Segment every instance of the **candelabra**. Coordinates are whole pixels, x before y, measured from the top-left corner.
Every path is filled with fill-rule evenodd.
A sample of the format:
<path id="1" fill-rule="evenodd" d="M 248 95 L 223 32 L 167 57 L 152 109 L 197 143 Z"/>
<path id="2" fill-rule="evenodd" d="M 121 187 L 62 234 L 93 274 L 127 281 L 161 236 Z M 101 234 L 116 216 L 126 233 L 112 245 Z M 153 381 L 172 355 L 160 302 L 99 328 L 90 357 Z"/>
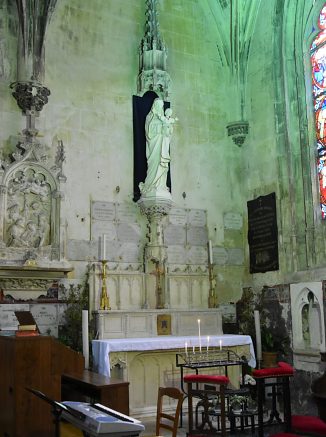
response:
<path id="1" fill-rule="evenodd" d="M 208 307 L 211 308 L 217 308 L 218 306 L 215 283 L 216 279 L 214 273 L 213 274 L 213 269 L 214 265 L 211 263 L 208 264 L 209 280 L 209 290 Z"/>
<path id="2" fill-rule="evenodd" d="M 108 296 L 106 282 L 107 275 L 106 272 L 106 268 L 107 260 L 101 260 L 102 267 L 101 274 L 102 283 L 101 288 L 100 308 L 102 310 L 110 310 L 109 298 Z"/>

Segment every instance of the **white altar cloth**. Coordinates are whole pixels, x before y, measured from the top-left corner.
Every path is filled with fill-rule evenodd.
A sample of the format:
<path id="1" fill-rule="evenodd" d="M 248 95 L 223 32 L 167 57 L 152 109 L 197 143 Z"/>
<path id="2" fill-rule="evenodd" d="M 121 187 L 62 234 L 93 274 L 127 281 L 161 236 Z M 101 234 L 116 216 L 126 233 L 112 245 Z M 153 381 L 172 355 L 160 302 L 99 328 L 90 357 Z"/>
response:
<path id="1" fill-rule="evenodd" d="M 161 337 L 139 338 L 105 339 L 92 341 L 93 364 L 97 372 L 106 376 L 110 376 L 110 352 L 135 351 L 139 351 L 181 349 L 184 351 L 186 341 L 189 351 L 194 347 L 199 348 L 199 336 L 159 336 Z M 223 347 L 245 345 L 249 345 L 250 353 L 250 359 L 248 363 L 252 368 L 256 367 L 256 362 L 255 353 L 251 337 L 247 335 L 237 335 L 226 334 L 217 336 L 209 336 L 209 347 L 220 347 L 220 340 Z M 205 350 L 207 346 L 207 337 L 201 337 L 201 347 Z"/>

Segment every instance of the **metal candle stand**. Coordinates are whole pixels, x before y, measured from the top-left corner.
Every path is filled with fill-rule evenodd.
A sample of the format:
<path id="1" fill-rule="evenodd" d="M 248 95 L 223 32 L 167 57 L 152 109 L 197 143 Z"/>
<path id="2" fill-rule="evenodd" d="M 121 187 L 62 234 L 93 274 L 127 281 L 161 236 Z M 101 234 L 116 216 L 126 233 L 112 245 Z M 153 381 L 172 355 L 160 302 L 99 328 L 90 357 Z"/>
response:
<path id="1" fill-rule="evenodd" d="M 101 274 L 102 283 L 101 288 L 100 307 L 101 310 L 109 310 L 111 309 L 107 292 L 106 279 L 107 278 L 106 269 L 107 260 L 101 260 L 102 267 Z"/>

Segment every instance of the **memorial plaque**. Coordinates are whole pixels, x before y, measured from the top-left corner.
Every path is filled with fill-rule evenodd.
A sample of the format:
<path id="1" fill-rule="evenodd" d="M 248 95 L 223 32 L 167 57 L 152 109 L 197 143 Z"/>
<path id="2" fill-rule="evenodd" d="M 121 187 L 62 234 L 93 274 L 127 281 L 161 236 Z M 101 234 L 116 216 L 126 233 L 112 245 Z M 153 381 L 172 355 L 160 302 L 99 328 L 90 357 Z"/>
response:
<path id="1" fill-rule="evenodd" d="M 224 214 L 224 228 L 227 229 L 231 229 L 238 230 L 242 229 L 243 223 L 243 219 L 241 214 L 229 212 Z"/>
<path id="2" fill-rule="evenodd" d="M 139 209 L 134 206 L 135 205 L 125 204 L 116 204 L 116 220 L 117 220 L 121 223 L 137 223 L 139 220 Z"/>
<path id="3" fill-rule="evenodd" d="M 139 246 L 135 244 L 129 243 L 125 243 L 121 245 L 120 246 L 118 250 L 118 260 L 119 262 L 132 263 L 137 263 L 140 261 L 141 257 L 141 251 Z"/>
<path id="4" fill-rule="evenodd" d="M 168 259 L 168 264 L 187 264 L 187 260 L 186 251 L 185 247 L 181 246 L 173 245 L 169 245 L 167 249 Z"/>
<path id="5" fill-rule="evenodd" d="M 187 221 L 190 226 L 197 227 L 206 227 L 207 221 L 206 212 L 205 210 L 195 209 L 190 209 L 188 212 L 188 219 Z"/>
<path id="6" fill-rule="evenodd" d="M 141 239 L 141 229 L 139 225 L 135 223 L 121 223 L 117 226 L 117 230 L 118 240 L 123 243 L 125 242 L 129 242 L 138 243 Z"/>
<path id="7" fill-rule="evenodd" d="M 187 244 L 190 245 L 196 245 L 200 246 L 207 245 L 208 240 L 207 229 L 206 227 L 189 227 L 187 230 Z"/>
<path id="8" fill-rule="evenodd" d="M 173 245 L 185 245 L 186 243 L 186 230 L 184 226 L 180 226 L 174 225 L 171 224 L 166 227 L 164 231 L 164 243 L 168 245 L 172 244 Z"/>
<path id="9" fill-rule="evenodd" d="M 228 257 L 228 253 L 225 248 L 219 247 L 213 247 L 212 252 L 213 250 L 213 263 L 217 265 L 224 265 L 227 263 Z"/>
<path id="10" fill-rule="evenodd" d="M 243 249 L 237 248 L 230 248 L 232 249 L 228 249 L 228 260 L 227 264 L 230 265 L 243 265 L 244 261 L 244 254 Z"/>
<path id="11" fill-rule="evenodd" d="M 67 257 L 72 260 L 79 261 L 83 261 L 99 259 L 99 247 L 97 241 L 75 240 L 68 240 L 67 245 Z"/>
<path id="12" fill-rule="evenodd" d="M 115 220 L 116 216 L 116 213 L 115 204 L 111 202 L 107 202 L 93 201 L 91 204 L 91 216 L 92 220 L 111 221 Z"/>
<path id="13" fill-rule="evenodd" d="M 192 246 L 188 248 L 187 255 L 187 264 L 198 265 L 207 265 L 208 263 L 208 254 L 207 247 L 196 246 Z"/>
<path id="14" fill-rule="evenodd" d="M 113 241 L 117 239 L 117 228 L 115 223 L 114 222 L 104 221 L 96 221 L 92 223 L 91 236 L 92 234 L 92 240 L 98 240 L 103 236 L 101 235 L 106 235 L 106 241 Z"/>
<path id="15" fill-rule="evenodd" d="M 172 208 L 169 214 L 169 223 L 173 225 L 180 226 L 182 226 L 186 224 L 187 222 L 187 211 L 186 209 L 178 208 Z"/>
<path id="16" fill-rule="evenodd" d="M 38 304 L 36 305 L 31 305 L 31 312 L 33 315 L 36 321 L 37 325 L 51 325 L 56 323 L 57 321 L 57 306 L 52 304 L 53 305 L 42 305 Z"/>
<path id="17" fill-rule="evenodd" d="M 248 238 L 250 258 L 250 273 L 254 273 L 278 270 L 279 268 L 278 251 L 278 235 L 276 211 L 276 200 L 275 193 L 269 194 L 247 202 L 248 214 Z"/>

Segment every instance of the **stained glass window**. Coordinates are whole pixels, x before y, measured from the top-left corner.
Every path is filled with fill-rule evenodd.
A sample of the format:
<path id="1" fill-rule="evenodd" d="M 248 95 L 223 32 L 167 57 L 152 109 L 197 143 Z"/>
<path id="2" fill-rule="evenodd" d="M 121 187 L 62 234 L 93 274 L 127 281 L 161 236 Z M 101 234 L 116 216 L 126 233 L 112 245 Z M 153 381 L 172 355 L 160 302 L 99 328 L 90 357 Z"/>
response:
<path id="1" fill-rule="evenodd" d="M 320 203 L 322 218 L 326 220 L 326 4 L 324 4 L 319 17 L 318 24 L 320 31 L 311 44 L 310 53 L 312 69 L 313 98 L 314 102 L 317 148 L 317 167 L 319 183 Z"/>

